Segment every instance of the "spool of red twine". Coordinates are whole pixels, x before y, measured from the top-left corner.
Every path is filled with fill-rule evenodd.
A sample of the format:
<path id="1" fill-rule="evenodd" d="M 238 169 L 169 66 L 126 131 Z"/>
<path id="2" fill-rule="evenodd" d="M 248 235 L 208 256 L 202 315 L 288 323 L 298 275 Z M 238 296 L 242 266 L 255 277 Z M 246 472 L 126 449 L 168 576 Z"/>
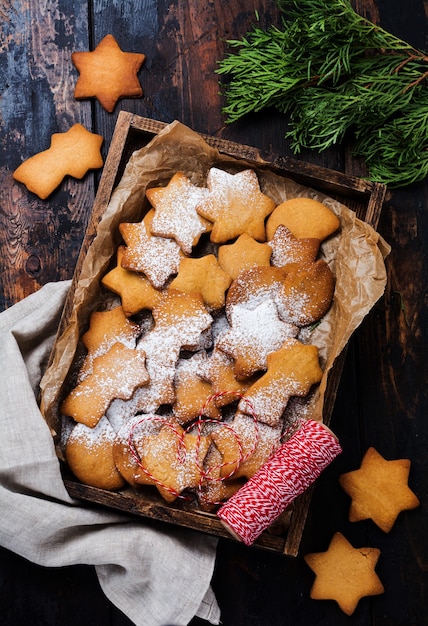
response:
<path id="1" fill-rule="evenodd" d="M 272 522 L 291 504 L 293 500 L 307 489 L 342 450 L 337 438 L 323 423 L 308 419 L 292 436 L 287 442 L 283 444 L 247 483 L 239 490 L 218 510 L 217 514 L 229 532 L 247 545 L 251 545 Z"/>

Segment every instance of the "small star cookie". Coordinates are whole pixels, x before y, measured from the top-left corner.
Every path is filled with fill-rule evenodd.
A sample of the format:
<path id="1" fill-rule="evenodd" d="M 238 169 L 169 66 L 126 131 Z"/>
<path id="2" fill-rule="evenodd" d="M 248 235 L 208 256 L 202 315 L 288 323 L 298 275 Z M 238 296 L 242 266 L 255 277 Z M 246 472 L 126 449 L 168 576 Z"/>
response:
<path id="1" fill-rule="evenodd" d="M 200 346 L 201 340 L 201 334 L 211 326 L 212 318 L 205 308 L 201 294 L 195 293 L 185 293 L 172 288 L 167 291 L 164 297 L 152 311 L 155 322 L 155 327 L 157 331 L 163 330 L 164 333 L 175 337 L 178 347 L 184 349 L 191 350 Z"/>
<path id="2" fill-rule="evenodd" d="M 336 601 L 343 612 L 348 615 L 352 615 L 357 607 L 359 600 L 364 597 L 382 594 L 384 590 L 382 583 L 374 570 L 380 555 L 380 550 L 376 548 L 365 547 L 356 549 L 350 544 L 342 534 L 337 532 L 333 537 L 327 552 L 312 553 L 304 556 L 304 560 L 316 575 L 310 594 L 311 599 L 330 600 Z"/>
<path id="3" fill-rule="evenodd" d="M 185 254 L 190 254 L 202 234 L 211 230 L 212 224 L 197 213 L 196 206 L 204 200 L 209 192 L 207 188 L 197 187 L 181 172 L 177 172 L 170 180 L 167 186 L 148 189 L 145 194 L 155 211 L 151 226 L 152 235 L 174 238 Z"/>
<path id="4" fill-rule="evenodd" d="M 388 461 L 381 456 L 374 447 L 369 447 L 363 458 L 359 469 L 343 474 L 339 478 L 339 483 L 345 491 L 352 499 L 349 515 L 350 522 L 372 519 L 374 523 L 386 533 L 391 530 L 400 512 L 418 507 L 420 503 L 418 499 L 408 486 L 408 479 L 410 468 L 410 460 L 402 459 Z"/>
<path id="5" fill-rule="evenodd" d="M 162 293 L 153 286 L 146 276 L 140 273 L 122 268 L 122 259 L 126 249 L 125 246 L 119 246 L 117 253 L 117 265 L 104 276 L 102 277 L 101 281 L 104 287 L 120 296 L 123 309 L 128 318 L 145 309 L 153 309 L 159 302 L 162 297 Z"/>
<path id="6" fill-rule="evenodd" d="M 143 93 L 137 74 L 145 58 L 145 54 L 123 52 L 112 34 L 107 34 L 92 52 L 74 52 L 71 57 L 73 63 L 79 72 L 79 76 L 75 87 L 74 98 L 81 99 L 96 97 L 107 112 L 112 112 L 118 100 L 123 97 L 141 97 Z"/>
<path id="7" fill-rule="evenodd" d="M 225 303 L 225 293 L 232 281 L 231 277 L 219 266 L 217 259 L 214 254 L 209 254 L 199 258 L 183 258 L 180 263 L 179 270 L 177 275 L 170 284 L 170 288 L 178 290 L 187 293 L 200 293 L 209 310 L 219 310 Z"/>
<path id="8" fill-rule="evenodd" d="M 122 306 L 117 306 L 112 309 L 103 311 L 96 311 L 92 313 L 90 317 L 89 330 L 82 335 L 82 341 L 87 349 L 92 352 L 97 350 L 102 346 L 110 347 L 113 342 L 119 340 L 130 347 L 134 347 L 136 339 L 140 333 L 140 329 L 139 325 L 131 320 L 126 316 Z"/>
<path id="9" fill-rule="evenodd" d="M 274 427 L 280 422 L 282 414 L 291 396 L 303 396 L 307 395 L 312 385 L 321 381 L 322 371 L 319 364 L 317 347 L 313 345 L 305 345 L 294 339 L 287 339 L 279 350 L 270 353 L 267 357 L 267 372 L 252 385 L 243 397 L 250 402 L 257 417 L 261 421 Z M 244 413 L 248 413 L 248 403 L 241 400 L 239 407 Z"/>
<path id="10" fill-rule="evenodd" d="M 34 193 L 44 201 L 60 184 L 67 175 L 80 179 L 91 169 L 100 169 L 103 165 L 103 160 L 100 151 L 104 138 L 87 130 L 80 124 L 74 124 L 69 130 L 63 133 L 52 134 L 50 147 L 46 150 L 38 153 L 24 161 L 13 173 L 13 178 L 26 186 L 28 190 Z"/>
<path id="11" fill-rule="evenodd" d="M 265 241 L 266 237 L 264 220 L 272 212 L 276 205 L 272 199 L 261 191 L 257 175 L 254 170 L 244 170 L 236 174 L 232 174 L 214 167 L 209 170 L 207 178 L 207 184 L 210 194 L 206 200 L 198 205 L 197 210 L 202 216 L 214 223 L 210 237 L 212 242 L 222 243 L 235 238 L 245 232 L 257 241 Z"/>
<path id="12" fill-rule="evenodd" d="M 119 225 L 120 232 L 127 246 L 123 254 L 121 263 L 124 268 L 145 274 L 153 286 L 157 289 L 161 289 L 172 275 L 177 273 L 183 255 L 180 247 L 175 240 L 169 238 L 153 236 L 151 232 L 151 225 L 155 210 L 151 209 L 140 223 L 123 223 Z"/>
<path id="13" fill-rule="evenodd" d="M 258 242 L 246 233 L 242 233 L 233 244 L 223 245 L 218 248 L 218 261 L 220 266 L 232 279 L 236 279 L 241 272 L 258 266 L 269 266 L 272 252 L 272 248 L 269 244 Z"/>

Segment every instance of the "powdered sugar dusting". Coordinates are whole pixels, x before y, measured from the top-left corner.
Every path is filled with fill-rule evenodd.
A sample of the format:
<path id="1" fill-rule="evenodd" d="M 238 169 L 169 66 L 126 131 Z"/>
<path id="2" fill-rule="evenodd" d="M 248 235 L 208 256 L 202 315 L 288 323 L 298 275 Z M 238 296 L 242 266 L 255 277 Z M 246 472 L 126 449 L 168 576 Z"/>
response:
<path id="1" fill-rule="evenodd" d="M 279 319 L 275 304 L 270 300 L 261 301 L 257 298 L 247 302 L 243 305 L 233 305 L 230 310 L 231 330 L 223 333 L 216 343 L 218 348 L 234 358 L 242 361 L 246 376 L 250 376 L 257 371 L 267 369 L 267 355 L 271 352 L 279 349 L 285 339 L 296 335 L 296 328 L 290 324 Z"/>
<path id="2" fill-rule="evenodd" d="M 190 180 L 182 175 L 178 180 L 174 177 L 165 189 L 156 190 L 151 198 L 155 211 L 151 226 L 152 234 L 165 237 L 173 237 L 180 246 L 185 254 L 190 254 L 193 246 L 197 243 L 201 234 L 208 231 L 212 225 L 197 213 L 196 208 L 199 204 L 204 202 L 209 192 L 207 188 L 198 187 L 192 184 Z M 173 184 L 176 180 L 177 184 Z"/>
<path id="3" fill-rule="evenodd" d="M 180 246 L 173 239 L 153 236 L 147 230 L 146 225 L 144 221 L 140 223 L 127 225 L 134 231 L 134 236 L 126 242 L 128 246 L 125 250 L 122 259 L 122 266 L 131 270 L 144 273 L 152 284 L 157 289 L 161 289 L 165 284 L 172 274 L 177 273 L 182 255 Z"/>

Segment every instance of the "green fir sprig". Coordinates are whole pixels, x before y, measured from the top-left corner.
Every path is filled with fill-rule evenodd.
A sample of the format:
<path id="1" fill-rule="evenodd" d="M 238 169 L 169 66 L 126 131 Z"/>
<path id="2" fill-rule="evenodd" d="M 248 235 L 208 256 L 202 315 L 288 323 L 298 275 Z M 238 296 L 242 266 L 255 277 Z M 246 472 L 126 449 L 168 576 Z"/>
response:
<path id="1" fill-rule="evenodd" d="M 348 0 L 277 0 L 283 16 L 281 27 L 273 26 L 264 30 L 256 25 L 243 39 L 228 41 L 231 49 L 219 63 L 218 73 L 224 76 L 223 85 L 226 102 L 224 113 L 229 124 L 249 113 L 272 107 L 289 116 L 291 148 L 296 153 L 306 148 L 322 151 L 342 141 L 348 133 L 353 133 L 355 141 L 354 154 L 366 161 L 371 179 L 395 187 L 404 186 L 424 178 L 428 173 L 428 55 L 357 14 Z"/>

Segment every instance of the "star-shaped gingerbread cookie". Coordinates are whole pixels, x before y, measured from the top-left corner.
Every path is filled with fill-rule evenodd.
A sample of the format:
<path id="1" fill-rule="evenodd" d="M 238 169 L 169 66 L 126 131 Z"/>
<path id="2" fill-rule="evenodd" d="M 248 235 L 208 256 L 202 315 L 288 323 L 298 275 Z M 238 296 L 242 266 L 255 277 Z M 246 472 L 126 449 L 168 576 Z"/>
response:
<path id="1" fill-rule="evenodd" d="M 155 328 L 158 332 L 162 331 L 165 334 L 175 338 L 177 345 L 179 349 L 190 350 L 196 349 L 200 344 L 202 333 L 209 329 L 213 320 L 211 316 L 206 309 L 201 295 L 195 292 L 187 293 L 172 288 L 167 291 L 165 295 L 156 307 L 152 310 L 155 323 Z"/>
<path id="2" fill-rule="evenodd" d="M 75 88 L 74 95 L 76 99 L 96 98 L 107 112 L 112 112 L 118 100 L 124 97 L 141 97 L 143 93 L 137 74 L 145 58 L 145 54 L 123 52 L 112 34 L 107 34 L 92 52 L 74 52 L 71 57 L 73 63 L 79 72 L 79 76 Z"/>
<path id="3" fill-rule="evenodd" d="M 311 345 L 306 345 L 294 339 L 287 339 L 279 350 L 270 353 L 267 357 L 267 372 L 256 381 L 244 395 L 247 402 L 241 401 L 238 408 L 248 414 L 248 402 L 252 405 L 254 412 L 259 420 L 272 426 L 276 426 L 280 422 L 282 414 L 291 396 L 306 396 L 312 386 L 321 380 L 322 372 L 319 363 L 317 346 Z"/>
<path id="4" fill-rule="evenodd" d="M 357 521 L 370 519 L 385 532 L 389 532 L 394 524 L 400 512 L 416 508 L 420 503 L 418 499 L 408 486 L 409 469 L 411 464 L 409 459 L 387 460 L 380 455 L 375 448 L 369 447 L 365 454 L 359 469 L 343 474 L 339 478 L 339 483 L 345 491 L 352 499 L 349 514 L 350 521 Z"/>
<path id="5" fill-rule="evenodd" d="M 196 206 L 206 198 L 209 192 L 207 188 L 195 186 L 182 172 L 177 172 L 170 180 L 167 186 L 148 189 L 145 194 L 155 211 L 151 226 L 152 235 L 174 238 L 185 254 L 190 254 L 202 234 L 211 230 L 212 224 L 197 213 Z"/>
<path id="6" fill-rule="evenodd" d="M 153 236 L 151 232 L 151 225 L 154 214 L 153 208 L 146 215 L 142 221 L 137 223 L 123 223 L 119 225 L 120 232 L 127 246 L 121 260 L 122 267 L 134 271 L 144 273 L 155 288 L 161 289 L 172 275 L 177 273 L 183 253 L 175 240 L 169 238 Z"/>
<path id="7" fill-rule="evenodd" d="M 212 253 L 199 258 L 190 258 L 186 257 L 181 260 L 178 273 L 170 284 L 170 288 L 178 290 L 187 293 L 200 293 L 209 310 L 219 310 L 225 303 L 225 293 L 232 281 L 231 277 L 219 266 L 217 259 Z"/>
<path id="8" fill-rule="evenodd" d="M 147 277 L 140 273 L 125 269 L 122 265 L 122 260 L 125 250 L 125 246 L 119 246 L 117 253 L 117 266 L 104 275 L 101 281 L 104 287 L 120 296 L 124 313 L 129 317 L 139 312 L 144 309 L 153 309 L 159 302 L 162 297 L 162 293 L 155 288 L 150 282 Z"/>
<path id="9" fill-rule="evenodd" d="M 231 174 L 218 168 L 212 167 L 209 172 L 207 178 L 207 184 L 210 194 L 207 199 L 197 207 L 198 212 L 204 217 L 214 223 L 210 237 L 213 242 L 222 243 L 235 238 L 245 232 L 257 241 L 265 241 L 266 237 L 264 220 L 272 212 L 276 205 L 272 199 L 261 191 L 257 175 L 254 170 L 244 170 L 235 174 Z"/>
<path id="10" fill-rule="evenodd" d="M 131 320 L 129 320 L 121 306 L 117 306 L 109 310 L 93 312 L 90 317 L 90 321 L 89 330 L 82 335 L 82 340 L 88 351 L 94 351 L 105 345 L 110 346 L 114 342 L 120 340 L 126 345 L 130 347 L 134 347 L 136 338 L 141 331 L 139 325 Z"/>
<path id="11" fill-rule="evenodd" d="M 380 555 L 380 549 L 370 547 L 354 548 L 341 533 L 335 533 L 327 551 L 323 552 L 307 554 L 304 558 L 306 562 L 316 575 L 310 594 L 311 599 L 335 600 L 343 612 L 348 615 L 353 614 L 360 599 L 364 597 L 382 594 L 384 590 L 382 583 L 374 570 Z"/>
<path id="12" fill-rule="evenodd" d="M 258 242 L 246 233 L 242 233 L 234 243 L 220 246 L 218 250 L 218 259 L 220 267 L 230 275 L 232 279 L 236 279 L 241 272 L 259 266 L 269 266 L 272 252 L 272 248 L 269 244 Z"/>

